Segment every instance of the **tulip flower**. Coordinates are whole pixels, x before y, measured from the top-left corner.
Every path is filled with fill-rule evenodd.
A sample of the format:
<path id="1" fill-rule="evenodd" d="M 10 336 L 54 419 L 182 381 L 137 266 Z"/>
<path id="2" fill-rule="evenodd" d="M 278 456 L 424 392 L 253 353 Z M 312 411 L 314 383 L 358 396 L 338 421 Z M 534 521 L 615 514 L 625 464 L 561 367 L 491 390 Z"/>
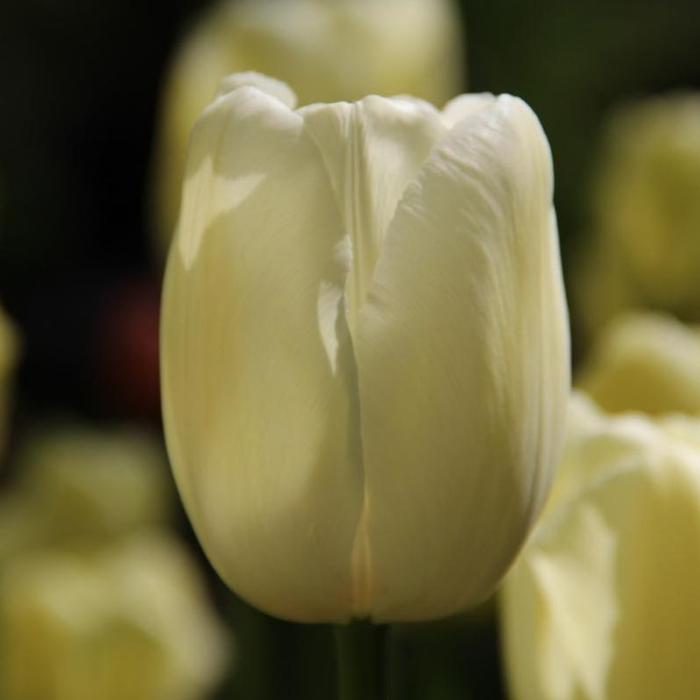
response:
<path id="1" fill-rule="evenodd" d="M 558 451 L 569 383 L 568 331 L 552 196 L 552 165 L 548 144 L 536 116 L 524 102 L 511 96 L 465 95 L 450 102 L 442 112 L 416 98 L 369 97 L 355 103 L 317 104 L 294 110 L 291 89 L 270 78 L 248 74 L 231 76 L 193 129 L 179 229 L 170 254 L 164 290 L 161 345 L 164 418 L 169 453 L 181 495 L 205 551 L 226 582 L 240 595 L 268 613 L 297 621 L 418 620 L 446 616 L 483 599 L 509 566 L 543 504 Z"/>
<path id="2" fill-rule="evenodd" d="M 700 696 L 700 670 L 696 667 L 700 641 L 700 419 L 680 416 L 655 421 L 637 414 L 608 418 L 581 397 L 576 397 L 569 424 L 570 433 L 548 507 L 503 587 L 502 623 L 508 679 L 513 700 L 694 700 Z"/>
<path id="3" fill-rule="evenodd" d="M 178 543 L 163 535 L 140 535 L 86 557 L 57 550 L 35 551 L 19 555 L 4 563 L 0 572 L 0 697 L 15 700 L 202 700 L 222 678 L 229 650 L 228 635 L 210 608 L 196 565 Z"/>
<path id="4" fill-rule="evenodd" d="M 275 75 L 291 85 L 302 104 L 358 99 L 371 92 L 382 95 L 411 94 L 440 105 L 463 90 L 464 56 L 462 29 L 452 0 L 252 0 L 223 0 L 211 8 L 190 31 L 176 53 L 165 82 L 160 113 L 159 138 L 154 166 L 154 221 L 159 249 L 166 250 L 175 228 L 188 137 L 194 122 L 216 93 L 220 80 L 232 72 L 253 70 Z"/>
<path id="5" fill-rule="evenodd" d="M 588 254 L 580 271 L 576 286 L 578 306 L 587 329 L 594 331 L 623 309 L 646 308 L 669 311 L 687 320 L 700 320 L 700 152 L 700 95 L 691 93 L 659 97 L 630 105 L 613 114 L 608 126 L 595 182 L 591 237 L 587 245 Z"/>
<path id="6" fill-rule="evenodd" d="M 641 411 L 654 414 L 678 412 L 700 414 L 700 328 L 685 325 L 669 316 L 650 313 L 628 313 L 617 318 L 609 324 L 598 338 L 590 356 L 581 370 L 577 384 L 583 389 L 607 412 Z"/>

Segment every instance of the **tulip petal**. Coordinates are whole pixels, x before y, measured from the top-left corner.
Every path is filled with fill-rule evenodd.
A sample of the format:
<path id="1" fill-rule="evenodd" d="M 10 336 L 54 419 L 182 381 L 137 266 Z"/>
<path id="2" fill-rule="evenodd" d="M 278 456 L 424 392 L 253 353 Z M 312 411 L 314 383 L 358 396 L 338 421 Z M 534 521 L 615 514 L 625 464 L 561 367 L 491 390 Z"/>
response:
<path id="1" fill-rule="evenodd" d="M 343 252 L 343 227 L 322 161 L 304 131 L 302 118 L 279 100 L 253 87 L 242 87 L 218 98 L 196 125 L 191 141 L 179 231 L 168 265 L 162 323 L 162 372 L 164 416 L 168 446 L 180 492 L 204 549 L 224 580 L 241 596 L 272 615 L 303 621 L 342 620 L 351 616 L 352 591 L 351 552 L 362 500 L 362 485 L 354 362 L 342 298 L 348 264 Z"/>
<path id="2" fill-rule="evenodd" d="M 493 94 L 487 93 L 477 93 L 475 94 L 463 94 L 456 97 L 449 101 L 443 109 L 441 114 L 443 122 L 450 128 L 454 126 L 459 122 L 485 108 L 493 106 L 497 98 Z"/>
<path id="3" fill-rule="evenodd" d="M 511 689 L 516 700 L 654 700 L 661 698 L 692 700 L 700 696 L 700 677 L 697 672 L 697 651 L 700 647 L 700 601 L 696 592 L 700 575 L 700 454 L 695 446 L 646 424 L 646 438 L 639 443 L 636 458 L 592 481 L 580 495 L 542 522 L 503 588 L 503 632 Z M 622 441 L 628 440 L 623 423 Z"/>
<path id="4" fill-rule="evenodd" d="M 558 453 L 569 385 L 568 334 L 552 198 L 552 169 L 549 148 L 536 117 L 522 101 L 506 96 L 460 120 L 432 153 L 405 192 L 387 232 L 355 340 L 359 377 L 366 496 L 361 528 L 365 530 L 369 612 L 375 620 L 418 620 L 448 615 L 487 596 L 513 559 L 541 506 Z"/>

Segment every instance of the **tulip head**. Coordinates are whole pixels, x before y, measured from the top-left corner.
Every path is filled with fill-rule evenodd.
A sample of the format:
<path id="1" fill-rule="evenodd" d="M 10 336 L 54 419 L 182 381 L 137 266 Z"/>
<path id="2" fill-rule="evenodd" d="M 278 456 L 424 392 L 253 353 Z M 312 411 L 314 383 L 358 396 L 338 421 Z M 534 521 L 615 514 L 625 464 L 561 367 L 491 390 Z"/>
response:
<path id="1" fill-rule="evenodd" d="M 162 249 L 166 250 L 175 229 L 187 142 L 192 126 L 215 93 L 220 80 L 229 73 L 253 70 L 280 77 L 293 88 L 301 104 L 359 99 L 368 94 L 410 94 L 440 105 L 464 89 L 464 55 L 462 28 L 451 0 L 224 0 L 213 7 L 190 32 L 176 54 L 165 85 L 161 111 L 160 137 L 155 166 L 155 221 Z"/>
<path id="2" fill-rule="evenodd" d="M 635 414 L 609 418 L 578 396 L 569 419 L 570 433 L 548 507 L 518 561 L 504 581 L 502 601 L 502 626 L 509 683 L 514 700 L 654 700 L 661 698 L 692 700 L 700 695 L 700 679 L 696 667 L 700 638 L 698 591 L 700 584 L 700 420 L 678 416 L 657 422 Z"/>
<path id="3" fill-rule="evenodd" d="M 544 501 L 558 452 L 569 380 L 568 331 L 552 199 L 552 166 L 548 144 L 536 117 L 523 101 L 509 96 L 471 95 L 458 97 L 441 111 L 418 99 L 369 97 L 354 103 L 317 104 L 294 110 L 290 92 L 275 82 L 250 75 L 233 79 L 197 123 L 191 139 L 179 229 L 171 251 L 164 288 L 161 350 L 164 417 L 169 454 L 185 506 L 210 560 L 234 591 L 270 614 L 299 621 L 396 620 L 423 620 L 448 615 L 484 599 L 510 564 Z"/>

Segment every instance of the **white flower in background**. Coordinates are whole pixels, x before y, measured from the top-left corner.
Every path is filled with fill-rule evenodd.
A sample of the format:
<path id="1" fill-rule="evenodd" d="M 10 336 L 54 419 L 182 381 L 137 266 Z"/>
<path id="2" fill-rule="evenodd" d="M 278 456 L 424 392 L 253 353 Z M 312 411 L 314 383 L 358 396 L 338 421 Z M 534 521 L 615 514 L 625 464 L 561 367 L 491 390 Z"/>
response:
<path id="1" fill-rule="evenodd" d="M 230 653 L 228 636 L 210 608 L 195 564 L 177 542 L 163 535 L 135 536 L 87 557 L 53 550 L 28 552 L 5 562 L 0 570 L 0 697 L 17 700 L 202 700 L 221 679 Z"/>
<path id="2" fill-rule="evenodd" d="M 630 105 L 612 115 L 595 181 L 592 239 L 586 243 L 586 253 L 578 280 L 576 300 L 587 328 L 594 331 L 623 309 L 646 308 L 670 311 L 688 320 L 700 320 L 700 94 L 689 93 L 658 97 Z"/>
<path id="3" fill-rule="evenodd" d="M 368 97 L 356 103 L 316 104 L 296 110 L 290 88 L 268 78 L 249 74 L 232 76 L 196 125 L 190 145 L 179 231 L 171 251 L 165 283 L 161 346 L 164 417 L 169 451 L 179 489 L 205 551 L 226 582 L 247 600 L 271 614 L 300 621 L 334 621 L 368 616 L 375 620 L 419 620 L 449 615 L 488 596 L 517 553 L 544 501 L 559 448 L 569 387 L 568 331 L 552 196 L 552 166 L 549 148 L 537 118 L 525 103 L 511 96 L 463 95 L 440 111 L 416 98 Z"/>
<path id="4" fill-rule="evenodd" d="M 680 412 L 695 414 L 700 413 L 700 327 L 685 325 L 669 316 L 651 313 L 625 313 L 609 323 L 600 335 L 579 374 L 577 384 L 583 389 L 604 409 L 609 412 L 641 411 L 653 414 Z"/>
<path id="5" fill-rule="evenodd" d="M 26 437 L 18 455 L 17 471 L 19 479 L 15 495 L 28 501 L 28 508 L 48 525 L 46 535 L 56 542 L 69 540 L 99 544 L 107 539 L 144 528 L 164 524 L 169 518 L 173 504 L 173 491 L 162 446 L 149 433 L 131 428 L 98 429 L 78 424 L 65 424 L 35 430 Z"/>
<path id="6" fill-rule="evenodd" d="M 160 113 L 159 135 L 154 174 L 154 217 L 161 250 L 166 250 L 175 229 L 188 138 L 195 120 L 212 99 L 222 78 L 230 73 L 253 70 L 275 76 L 290 84 L 302 104 L 358 99 L 372 93 L 383 95 L 410 94 L 440 105 L 462 91 L 464 79 L 464 53 L 461 24 L 451 0 L 234 0 L 225 0 L 211 8 L 186 36 L 175 56 L 166 80 Z"/>
<path id="7" fill-rule="evenodd" d="M 694 700 L 700 696 L 700 669 L 697 663 L 700 635 L 700 419 L 678 416 L 655 422 L 638 414 L 611 418 L 600 413 L 581 396 L 575 396 L 569 421 L 570 435 L 548 507 L 516 564 L 505 580 L 502 603 L 502 626 L 508 679 L 513 700 Z"/>

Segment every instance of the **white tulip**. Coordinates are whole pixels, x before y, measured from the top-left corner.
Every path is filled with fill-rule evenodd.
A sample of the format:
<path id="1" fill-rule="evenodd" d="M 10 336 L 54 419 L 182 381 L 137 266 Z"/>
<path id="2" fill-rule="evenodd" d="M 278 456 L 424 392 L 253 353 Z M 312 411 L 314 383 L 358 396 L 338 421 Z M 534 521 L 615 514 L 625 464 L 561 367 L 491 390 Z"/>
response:
<path id="1" fill-rule="evenodd" d="M 511 96 L 467 95 L 456 98 L 441 112 L 419 99 L 370 96 L 355 103 L 315 104 L 295 111 L 290 89 L 266 77 L 233 75 L 196 125 L 191 139 L 179 230 L 171 250 L 165 283 L 162 328 L 163 405 L 168 447 L 179 490 L 206 553 L 226 582 L 249 602 L 274 615 L 299 621 L 418 620 L 447 616 L 486 597 L 509 566 L 541 508 L 558 455 L 569 385 L 568 327 L 552 198 L 552 164 L 548 144 L 536 116 L 524 102 Z"/>
<path id="2" fill-rule="evenodd" d="M 513 700 L 696 700 L 700 695 L 700 670 L 697 666 L 700 630 L 700 420 L 687 417 L 672 417 L 657 423 L 638 414 L 608 418 L 577 396 L 570 417 L 570 436 L 546 512 L 516 564 L 505 580 L 502 602 L 503 636 L 509 683 Z"/>

